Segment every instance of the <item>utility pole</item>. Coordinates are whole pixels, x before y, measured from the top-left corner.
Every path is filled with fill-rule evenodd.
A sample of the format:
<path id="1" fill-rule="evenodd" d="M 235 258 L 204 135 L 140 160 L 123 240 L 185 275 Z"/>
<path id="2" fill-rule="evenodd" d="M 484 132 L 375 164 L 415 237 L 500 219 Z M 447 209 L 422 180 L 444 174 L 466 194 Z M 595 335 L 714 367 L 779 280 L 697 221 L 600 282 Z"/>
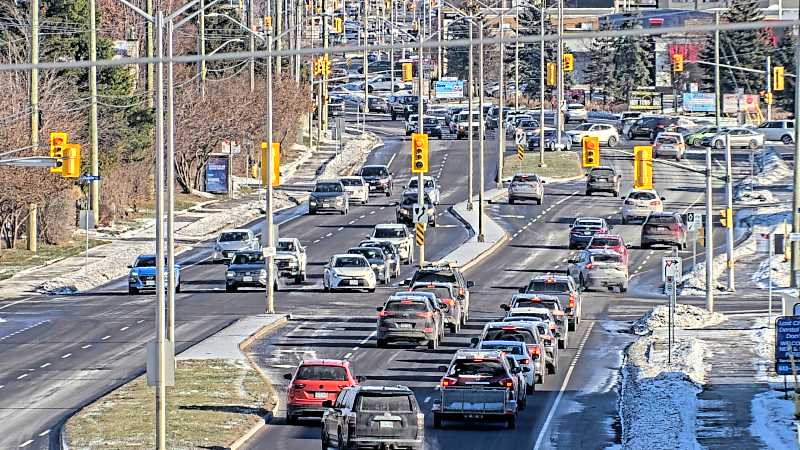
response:
<path id="1" fill-rule="evenodd" d="M 800 128 L 798 125 L 800 114 L 800 82 L 796 78 L 794 91 L 795 99 L 795 108 L 794 115 L 795 119 L 794 154 L 794 184 L 792 204 L 793 218 L 792 231 L 796 233 L 800 232 L 800 164 L 797 163 L 800 161 Z M 798 275 L 800 272 L 800 243 L 797 241 L 792 242 L 791 259 L 791 268 L 792 276 L 790 281 L 790 285 L 795 288 L 798 284 Z M 794 48 L 795 67 L 800 67 L 800 46 L 795 45 Z M 800 35 L 800 26 L 795 29 L 797 35 Z"/>
<path id="2" fill-rule="evenodd" d="M 467 210 L 473 210 L 473 185 L 474 169 L 473 165 L 474 151 L 473 108 L 474 86 L 473 74 L 474 70 L 473 56 L 474 48 L 472 43 L 473 37 L 473 24 L 471 19 L 468 19 L 469 25 L 468 67 L 468 106 L 469 118 L 468 141 L 469 156 L 468 183 Z M 482 127 L 482 122 L 477 126 Z"/>
<path id="3" fill-rule="evenodd" d="M 705 263 L 706 273 L 706 307 L 710 312 L 714 312 L 713 258 L 714 254 L 713 235 L 713 204 L 712 167 L 711 148 L 709 145 L 706 149 L 706 212 L 705 235 L 706 257 Z M 715 64 L 714 74 L 715 90 L 715 126 L 720 127 L 720 85 L 719 60 L 719 44 L 720 40 L 719 25 L 719 12 L 715 12 L 714 52 Z"/>
<path id="4" fill-rule="evenodd" d="M 299 1 L 295 1 L 296 13 L 296 27 L 294 31 L 295 43 L 295 50 L 300 50 L 302 39 L 302 34 L 304 19 L 303 13 L 304 9 L 304 3 Z M 295 80 L 298 84 L 300 82 L 301 62 L 301 56 L 299 53 L 295 55 L 294 66 L 294 74 Z"/>
<path id="5" fill-rule="evenodd" d="M 253 32 L 254 20 L 254 0 L 248 0 L 247 10 L 247 25 L 249 29 L 249 50 L 251 54 L 255 51 L 255 36 Z M 254 92 L 255 86 L 255 59 L 252 55 L 249 59 L 249 81 L 250 93 Z"/>
<path id="6" fill-rule="evenodd" d="M 321 129 L 326 132 L 328 131 L 328 103 L 327 99 L 328 93 L 328 81 L 329 75 L 326 70 L 322 76 L 321 89 L 320 87 L 321 97 Z M 329 20 L 327 4 L 326 0 L 321 0 L 322 8 L 322 21 L 323 43 L 324 54 L 327 59 L 331 56 L 328 54 L 329 42 L 329 33 L 328 22 Z"/>
<path id="7" fill-rule="evenodd" d="M 273 236 L 274 229 L 273 218 L 273 193 L 272 178 L 274 162 L 272 156 L 273 128 L 273 66 L 273 58 L 271 54 L 267 59 L 267 84 L 266 88 L 267 104 L 267 138 L 266 161 L 266 179 L 264 180 L 266 193 L 265 198 L 265 218 L 263 234 L 264 248 L 272 248 L 274 243 Z M 275 275 L 274 266 L 274 257 L 268 253 L 265 257 L 266 283 L 265 291 L 266 295 L 266 314 L 275 314 L 274 299 L 273 279 Z M 273 30 L 270 26 L 266 31 L 267 50 L 271 53 L 273 49 Z M 267 15 L 272 16 L 271 2 L 267 0 Z M 309 137 L 311 134 L 309 129 Z"/>
<path id="8" fill-rule="evenodd" d="M 97 96 L 97 69 L 95 64 L 97 56 L 96 0 L 89 0 L 89 24 L 90 28 L 89 37 L 89 57 L 92 64 L 89 69 L 90 111 L 89 110 L 90 128 L 91 160 L 91 175 L 95 177 L 99 176 L 98 143 L 98 119 Z M 90 186 L 91 209 L 96 223 L 100 218 L 99 199 L 99 180 L 92 179 Z"/>
<path id="9" fill-rule="evenodd" d="M 423 79 L 424 73 L 420 59 L 420 64 L 418 68 L 418 124 L 417 133 L 424 133 L 424 122 L 423 115 L 424 110 L 423 89 Z M 421 208 L 425 207 L 424 197 L 425 193 L 424 184 L 424 173 L 418 173 L 417 196 L 417 203 Z M 425 263 L 425 250 L 424 239 L 422 244 L 418 246 L 419 254 L 418 252 L 419 267 L 423 267 Z M 422 32 L 418 34 L 418 50 L 420 55 L 422 54 L 423 48 L 422 44 L 423 38 Z"/>
<path id="10" fill-rule="evenodd" d="M 546 4 L 543 3 L 540 15 L 540 55 L 539 59 L 540 75 L 539 79 L 540 83 L 540 109 L 539 132 L 539 167 L 546 167 L 546 164 L 544 160 L 544 149 L 545 141 L 544 136 L 545 116 L 544 112 L 545 92 L 545 44 L 544 40 L 545 30 L 546 10 L 547 12 Z"/>
<path id="11" fill-rule="evenodd" d="M 283 9 L 283 0 L 274 0 L 276 5 L 275 16 L 273 22 L 274 31 L 273 36 L 280 36 L 283 31 L 283 22 L 284 18 Z M 282 56 L 276 55 L 275 59 L 276 63 L 275 68 L 275 75 L 280 78 L 282 71 Z M 275 40 L 274 44 L 276 52 L 280 52 L 282 49 L 282 45 L 281 38 L 279 37 Z M 325 23 L 325 18 L 324 14 L 326 13 L 323 0 L 323 14 L 322 19 Z M 269 2 L 274 1 L 272 0 L 266 0 Z"/>
<path id="12" fill-rule="evenodd" d="M 396 25 L 396 16 L 395 12 L 394 1 L 392 1 L 391 16 L 391 25 L 388 29 L 390 33 L 390 68 L 391 86 L 390 91 L 392 95 L 395 93 L 395 63 L 394 40 L 394 28 Z"/>
<path id="13" fill-rule="evenodd" d="M 442 46 L 443 28 L 443 13 L 442 2 L 441 0 L 437 2 L 437 27 L 438 31 L 437 38 L 438 50 L 437 73 L 437 79 L 441 80 L 443 76 L 443 50 Z"/>
<path id="14" fill-rule="evenodd" d="M 147 65 L 147 71 L 146 80 L 148 95 L 147 104 L 149 108 L 154 108 L 154 97 L 155 93 L 154 86 L 154 64 L 150 61 Z M 154 23 L 150 20 L 146 20 L 146 51 L 148 60 L 152 60 L 154 55 Z M 146 13 L 150 18 L 154 18 L 154 0 L 146 0 Z"/>
<path id="15" fill-rule="evenodd" d="M 363 55 L 364 92 L 363 115 L 362 132 L 365 132 L 368 108 L 368 52 L 367 48 L 368 42 L 368 28 L 369 0 L 364 0 L 363 15 L 363 32 L 365 49 Z M 421 57 L 420 55 L 419 64 L 419 69 L 421 72 Z"/>
<path id="16" fill-rule="evenodd" d="M 174 65 L 172 61 L 174 49 L 173 39 L 174 31 L 174 22 L 171 18 L 167 24 L 167 43 L 169 62 L 167 69 L 167 134 L 166 173 L 167 181 L 166 185 L 167 231 L 166 251 L 167 255 L 167 287 L 166 291 L 167 299 L 167 339 L 169 348 L 175 348 L 170 344 L 174 343 L 175 303 L 175 285 L 174 218 L 174 200 L 175 182 L 174 163 L 175 145 L 174 88 Z"/>
<path id="17" fill-rule="evenodd" d="M 38 70 L 35 66 L 31 70 L 30 76 L 29 95 L 31 115 L 30 118 L 30 138 L 31 146 L 34 152 L 38 152 L 39 142 L 39 118 L 38 95 Z M 39 0 L 30 0 L 31 34 L 31 62 L 34 66 L 39 63 Z M 27 231 L 27 249 L 35 254 L 38 250 L 37 221 L 37 206 L 34 202 L 29 205 L 29 215 Z"/>
<path id="18" fill-rule="evenodd" d="M 563 0 L 557 0 L 558 12 L 558 34 L 557 47 L 558 51 L 557 60 L 557 105 L 554 112 L 554 118 L 556 122 L 556 141 L 561 151 L 563 126 L 563 114 L 562 110 L 563 96 L 563 84 L 564 80 L 563 73 Z"/>
<path id="19" fill-rule="evenodd" d="M 735 292 L 735 272 L 734 249 L 733 216 L 731 213 L 727 220 L 732 223 L 726 224 L 727 260 L 726 266 L 728 270 L 728 275 L 727 290 L 730 292 Z M 726 150 L 725 154 L 726 170 L 726 187 L 725 191 L 727 211 L 732 213 L 733 209 L 733 190 L 732 159 L 730 137 L 729 133 L 726 133 Z"/>
<path id="20" fill-rule="evenodd" d="M 484 107 L 484 41 L 484 25 L 482 20 L 479 24 L 479 80 L 478 84 L 479 88 L 479 181 L 479 193 L 478 220 L 479 226 L 477 240 L 479 242 L 484 242 L 485 238 L 484 231 L 484 192 L 485 188 L 484 183 L 484 146 L 485 134 Z M 470 116 L 470 125 L 472 120 Z"/>
<path id="21" fill-rule="evenodd" d="M 158 362 L 156 394 L 156 447 L 160 450 L 166 450 L 166 372 L 165 368 L 166 352 L 165 332 L 166 326 L 165 309 L 166 311 L 164 272 L 165 267 L 163 222 L 164 212 L 164 204 L 163 200 L 164 186 L 164 73 L 163 69 L 164 47 L 163 37 L 164 19 L 163 12 L 159 11 L 155 18 L 157 56 L 158 60 L 156 67 L 157 76 L 156 85 L 156 146 L 155 150 L 156 164 L 155 176 L 156 242 L 156 317 Z"/>
<path id="22" fill-rule="evenodd" d="M 516 2 L 515 35 L 515 99 L 515 112 L 518 112 L 519 108 L 519 36 L 520 26 L 519 22 L 520 12 L 519 7 L 520 1 L 518 0 Z"/>
<path id="23" fill-rule="evenodd" d="M 771 71 L 771 57 L 766 55 L 766 72 L 765 70 L 766 77 L 766 81 L 767 105 L 767 121 L 771 121 L 772 113 L 772 101 Z"/>
<path id="24" fill-rule="evenodd" d="M 504 43 L 500 41 L 499 48 L 499 94 L 498 105 L 499 109 L 497 129 L 498 145 L 498 155 L 497 188 L 502 188 L 502 184 L 505 142 L 504 117 L 505 102 L 504 95 L 505 88 L 504 73 Z M 498 35 L 502 41 L 504 37 L 504 18 L 505 0 L 501 1 L 501 10 Z"/>
<path id="25" fill-rule="evenodd" d="M 199 25 L 199 53 L 203 58 L 200 62 L 200 71 L 199 75 L 200 79 L 200 89 L 201 99 L 205 101 L 206 91 L 206 80 L 207 70 L 206 72 L 205 49 L 205 0 L 200 0 Z"/>

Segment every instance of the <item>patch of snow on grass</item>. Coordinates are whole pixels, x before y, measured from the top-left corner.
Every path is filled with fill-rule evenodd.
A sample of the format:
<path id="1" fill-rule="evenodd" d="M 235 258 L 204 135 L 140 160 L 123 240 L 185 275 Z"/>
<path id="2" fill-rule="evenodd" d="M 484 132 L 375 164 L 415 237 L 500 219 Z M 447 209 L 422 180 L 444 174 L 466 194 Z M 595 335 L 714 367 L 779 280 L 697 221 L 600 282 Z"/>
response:
<path id="1" fill-rule="evenodd" d="M 797 436 L 798 424 L 794 418 L 795 409 L 793 399 L 785 400 L 783 392 L 768 391 L 754 396 L 751 402 L 752 421 L 749 430 L 752 435 L 759 438 L 769 449 L 799 449 Z"/>
<path id="2" fill-rule="evenodd" d="M 712 313 L 705 309 L 689 305 L 681 304 L 677 304 L 675 309 L 674 316 L 675 326 L 678 328 L 700 328 L 718 324 L 726 320 L 725 315 L 718 313 Z M 669 308 L 665 305 L 659 305 L 648 312 L 641 318 L 635 321 L 632 326 L 634 333 L 641 335 L 652 333 L 655 329 L 666 329 L 669 324 Z"/>

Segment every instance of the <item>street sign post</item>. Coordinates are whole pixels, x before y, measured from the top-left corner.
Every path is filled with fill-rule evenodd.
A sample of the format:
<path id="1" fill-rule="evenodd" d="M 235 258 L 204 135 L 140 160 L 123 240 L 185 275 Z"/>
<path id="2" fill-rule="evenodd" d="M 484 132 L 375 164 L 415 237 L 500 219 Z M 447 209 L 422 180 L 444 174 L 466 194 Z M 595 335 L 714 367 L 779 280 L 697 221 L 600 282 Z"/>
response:
<path id="1" fill-rule="evenodd" d="M 778 375 L 791 375 L 794 355 L 800 355 L 800 316 L 794 316 L 782 316 L 777 318 L 775 322 L 775 370 Z"/>
<path id="2" fill-rule="evenodd" d="M 424 206 L 418 204 L 414 204 L 412 210 L 413 222 L 418 223 L 427 224 L 428 220 L 426 210 Z"/>
<path id="3" fill-rule="evenodd" d="M 678 279 L 682 276 L 682 261 L 680 257 L 674 256 L 666 256 L 662 258 L 662 281 L 666 282 L 669 276 Z"/>

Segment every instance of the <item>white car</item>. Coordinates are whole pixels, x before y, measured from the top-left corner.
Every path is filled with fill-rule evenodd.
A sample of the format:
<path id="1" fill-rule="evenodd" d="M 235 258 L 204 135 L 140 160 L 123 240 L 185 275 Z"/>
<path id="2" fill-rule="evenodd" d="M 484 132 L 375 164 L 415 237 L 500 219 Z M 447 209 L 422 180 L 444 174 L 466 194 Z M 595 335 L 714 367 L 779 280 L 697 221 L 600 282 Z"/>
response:
<path id="1" fill-rule="evenodd" d="M 480 115 L 480 111 L 474 111 L 470 112 L 466 111 L 461 111 L 451 123 L 451 133 L 456 135 L 456 139 L 462 139 L 468 137 L 468 133 L 471 131 L 474 136 L 478 136 L 480 132 L 479 126 L 484 127 L 484 124 L 481 124 Z"/>
<path id="2" fill-rule="evenodd" d="M 741 127 L 727 128 L 727 134 L 731 147 L 745 147 L 751 149 L 756 149 L 763 146 L 764 142 L 764 135 L 747 128 Z M 726 134 L 718 134 L 708 138 L 708 146 L 720 150 L 725 148 L 726 144 Z M 707 142 L 704 138 L 703 143 Z"/>
<path id="3" fill-rule="evenodd" d="M 571 130 L 566 131 L 573 143 L 580 145 L 584 136 L 594 136 L 598 137 L 600 143 L 612 147 L 616 146 L 620 139 L 617 129 L 613 125 L 593 123 L 584 123 Z"/>
<path id="4" fill-rule="evenodd" d="M 215 242 L 213 249 L 212 262 L 223 260 L 230 261 L 236 252 L 241 251 L 258 250 L 260 246 L 258 239 L 252 231 L 248 229 L 232 229 L 221 232 Z"/>
<path id="5" fill-rule="evenodd" d="M 424 191 L 428 196 L 433 204 L 436 205 L 440 203 L 440 191 L 437 180 L 430 176 L 424 176 L 423 183 L 424 181 Z M 418 177 L 412 177 L 409 181 L 405 188 L 404 193 L 412 194 L 417 192 L 418 184 Z"/>
<path id="6" fill-rule="evenodd" d="M 587 120 L 588 113 L 584 105 L 577 103 L 572 103 L 567 105 L 566 110 L 564 114 L 566 123 L 573 121 L 582 122 Z"/>
<path id="7" fill-rule="evenodd" d="M 785 144 L 791 144 L 794 140 L 794 120 L 773 120 L 771 121 L 767 121 L 761 124 L 757 127 L 756 131 L 764 135 L 764 139 L 770 141 L 780 141 Z"/>
<path id="8" fill-rule="evenodd" d="M 621 215 L 623 224 L 630 222 L 632 220 L 646 220 L 649 215 L 654 212 L 663 212 L 663 202 L 665 198 L 660 196 L 655 190 L 645 190 L 637 189 L 629 192 L 623 201 Z"/>
<path id="9" fill-rule="evenodd" d="M 378 241 L 386 241 L 393 244 L 397 247 L 402 263 L 412 264 L 414 260 L 414 237 L 403 224 L 376 224 L 371 235 L 367 236 L 368 239 Z"/>
<path id="10" fill-rule="evenodd" d="M 686 150 L 686 145 L 683 137 L 680 133 L 672 132 L 660 132 L 656 137 L 653 144 L 653 153 L 656 158 L 665 157 L 674 157 L 677 161 L 681 161 Z"/>
<path id="11" fill-rule="evenodd" d="M 331 257 L 324 268 L 323 277 L 323 288 L 326 292 L 338 289 L 365 289 L 370 292 L 374 292 L 376 287 L 377 281 L 376 275 L 367 259 L 363 255 L 345 254 L 338 254 Z"/>
<path id="12" fill-rule="evenodd" d="M 369 200 L 369 186 L 361 176 L 348 176 L 346 177 L 340 177 L 339 180 L 342 184 L 349 197 L 349 202 L 357 201 L 363 204 L 367 204 Z"/>

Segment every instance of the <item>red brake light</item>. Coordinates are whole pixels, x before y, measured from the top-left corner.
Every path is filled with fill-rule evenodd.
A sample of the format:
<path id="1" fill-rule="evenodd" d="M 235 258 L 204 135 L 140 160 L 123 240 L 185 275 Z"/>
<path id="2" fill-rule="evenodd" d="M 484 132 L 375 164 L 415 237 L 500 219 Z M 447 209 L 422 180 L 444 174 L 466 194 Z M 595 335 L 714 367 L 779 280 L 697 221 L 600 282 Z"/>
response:
<path id="1" fill-rule="evenodd" d="M 440 383 L 443 388 L 454 385 L 456 384 L 458 380 L 454 378 L 448 377 L 443 377 Z"/>
<path id="2" fill-rule="evenodd" d="M 513 379 L 507 378 L 503 379 L 500 382 L 501 385 L 507 388 L 513 388 L 514 384 L 513 383 Z"/>
<path id="3" fill-rule="evenodd" d="M 455 305 L 455 300 L 453 299 L 443 299 L 443 302 L 448 305 L 453 306 Z"/>
<path id="4" fill-rule="evenodd" d="M 414 303 L 410 300 L 403 300 L 402 299 L 401 304 L 408 305 Z"/>
<path id="5" fill-rule="evenodd" d="M 378 313 L 379 317 L 389 317 L 394 315 L 394 313 L 390 312 L 388 312 L 384 310 L 385 311 L 381 311 Z"/>
<path id="6" fill-rule="evenodd" d="M 555 324 L 554 323 L 550 323 L 550 330 L 555 330 L 556 328 Z"/>
<path id="7" fill-rule="evenodd" d="M 534 356 L 540 356 L 541 353 L 538 345 L 531 345 L 529 349 L 530 353 Z"/>
<path id="8" fill-rule="evenodd" d="M 586 269 L 592 270 L 591 269 L 593 268 L 593 264 L 591 263 L 590 263 L 586 265 Z"/>
<path id="9" fill-rule="evenodd" d="M 432 316 L 432 312 L 430 311 L 426 311 L 428 312 L 418 312 L 415 314 L 419 317 L 427 318 L 431 318 Z"/>
<path id="10" fill-rule="evenodd" d="M 514 326 L 506 325 L 508 326 L 502 326 L 501 329 L 506 330 L 514 330 L 518 329 Z"/>
<path id="11" fill-rule="evenodd" d="M 575 307 L 575 298 L 574 294 L 570 294 L 569 298 L 568 307 L 573 308 Z"/>
<path id="12" fill-rule="evenodd" d="M 433 328 L 429 327 L 425 328 L 423 330 L 424 333 L 431 333 L 433 332 Z"/>
<path id="13" fill-rule="evenodd" d="M 460 296 L 464 296 L 465 294 L 465 289 L 463 288 L 459 288 L 458 291 L 458 295 Z"/>
<path id="14" fill-rule="evenodd" d="M 530 360 L 526 358 L 524 358 L 520 360 L 519 363 L 525 365 L 530 363 Z"/>
<path id="15" fill-rule="evenodd" d="M 539 297 L 534 297 L 530 299 L 532 302 L 539 303 L 541 302 L 541 298 Z"/>

